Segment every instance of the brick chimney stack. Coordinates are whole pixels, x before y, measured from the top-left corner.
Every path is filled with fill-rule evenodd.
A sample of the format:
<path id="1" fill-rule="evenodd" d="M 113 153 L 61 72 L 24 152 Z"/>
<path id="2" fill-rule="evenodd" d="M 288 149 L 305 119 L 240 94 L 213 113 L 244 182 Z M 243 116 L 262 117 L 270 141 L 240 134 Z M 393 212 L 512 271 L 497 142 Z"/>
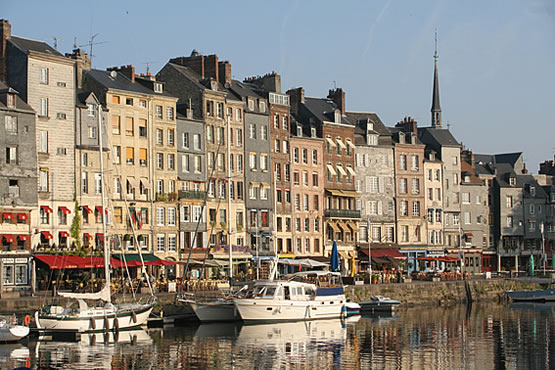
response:
<path id="1" fill-rule="evenodd" d="M 6 47 L 7 41 L 11 36 L 11 25 L 7 19 L 0 19 L 0 80 L 5 81 L 7 80 L 7 70 L 6 51 Z"/>
<path id="2" fill-rule="evenodd" d="M 337 88 L 333 90 L 330 89 L 327 98 L 334 101 L 335 103 L 343 115 L 346 112 L 345 99 L 345 93 L 341 88 Z"/>
<path id="3" fill-rule="evenodd" d="M 219 67 L 218 58 L 216 54 L 207 56 L 200 55 L 194 50 L 190 57 L 181 57 L 170 59 L 170 63 L 172 63 L 187 67 L 201 76 L 201 78 L 212 78 L 219 83 Z M 231 79 L 231 73 L 229 78 Z M 229 70 L 231 67 L 229 65 Z"/>
<path id="4" fill-rule="evenodd" d="M 116 67 L 112 67 L 107 69 L 108 71 L 112 71 L 113 70 L 124 75 L 134 83 L 135 81 L 135 69 L 132 65 L 128 65 L 126 66 Z"/>
<path id="5" fill-rule="evenodd" d="M 417 135 L 417 123 L 412 117 L 408 116 L 407 116 L 401 121 L 399 122 L 394 126 L 399 128 L 404 132 L 409 132 L 414 134 Z"/>
<path id="6" fill-rule="evenodd" d="M 257 86 L 265 91 L 273 92 L 281 94 L 281 76 L 275 72 L 265 74 L 264 76 L 258 76 L 244 79 L 244 83 L 245 82 L 253 84 Z"/>
<path id="7" fill-rule="evenodd" d="M 231 69 L 231 65 L 229 61 L 221 61 L 223 62 L 218 62 L 218 76 L 223 84 L 231 84 L 232 80 Z"/>
<path id="8" fill-rule="evenodd" d="M 73 50 L 72 54 L 66 53 L 65 56 L 76 61 L 76 86 L 81 89 L 83 85 L 84 73 L 91 70 L 91 61 L 87 54 L 78 48 Z"/>
<path id="9" fill-rule="evenodd" d="M 298 116 L 300 112 L 301 103 L 302 105 L 305 101 L 304 96 L 304 88 L 300 87 L 299 88 L 293 89 L 288 90 L 287 93 L 290 97 L 290 102 L 291 110 L 293 114 Z"/>

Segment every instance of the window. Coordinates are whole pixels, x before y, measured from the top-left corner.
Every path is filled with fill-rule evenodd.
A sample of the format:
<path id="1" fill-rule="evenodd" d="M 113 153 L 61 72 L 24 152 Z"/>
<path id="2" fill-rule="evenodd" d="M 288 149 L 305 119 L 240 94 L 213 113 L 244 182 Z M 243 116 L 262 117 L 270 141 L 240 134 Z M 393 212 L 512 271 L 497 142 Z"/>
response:
<path id="1" fill-rule="evenodd" d="M 256 139 L 256 125 L 254 124 L 250 124 L 249 127 L 249 138 L 252 139 Z"/>
<path id="2" fill-rule="evenodd" d="M 163 119 L 163 107 L 158 105 L 155 108 L 155 117 L 160 120 Z"/>
<path id="3" fill-rule="evenodd" d="M 39 136 L 39 152 L 44 153 L 48 153 L 48 132 L 46 131 L 40 131 Z"/>
<path id="4" fill-rule="evenodd" d="M 242 146 L 243 130 L 241 129 L 237 129 L 236 132 L 236 138 L 237 146 L 241 147 Z"/>
<path id="5" fill-rule="evenodd" d="M 530 232 L 534 232 L 536 229 L 536 221 L 532 220 L 529 220 L 528 223 L 528 229 Z"/>
<path id="6" fill-rule="evenodd" d="M 249 165 L 251 170 L 256 170 L 256 154 L 254 153 L 250 153 L 249 156 Z"/>
<path id="7" fill-rule="evenodd" d="M 119 116 L 112 116 L 112 133 L 116 135 L 120 135 L 121 129 L 121 117 Z"/>
<path id="8" fill-rule="evenodd" d="M 418 171 L 419 167 L 419 157 L 415 155 L 411 156 L 411 170 L 414 171 Z"/>
<path id="9" fill-rule="evenodd" d="M 274 151 L 277 153 L 279 153 L 281 148 L 281 141 L 277 139 L 274 142 Z"/>
<path id="10" fill-rule="evenodd" d="M 89 127 L 88 128 L 88 137 L 91 139 L 96 139 L 97 137 L 97 127 L 93 126 Z"/>
<path id="11" fill-rule="evenodd" d="M 201 150 L 201 141 L 200 134 L 193 134 L 193 148 L 196 150 Z"/>
<path id="12" fill-rule="evenodd" d="M 168 226 L 175 226 L 176 224 L 176 208 L 168 208 Z"/>
<path id="13" fill-rule="evenodd" d="M 408 216 L 408 201 L 401 201 L 400 204 L 400 215 L 403 216 Z"/>
<path id="14" fill-rule="evenodd" d="M 163 145 L 163 130 L 161 129 L 156 129 L 156 144 L 159 145 Z"/>
<path id="15" fill-rule="evenodd" d="M 5 118 L 5 129 L 8 134 L 17 134 L 18 131 L 17 118 L 18 117 L 6 115 Z"/>
<path id="16" fill-rule="evenodd" d="M 102 175 L 99 173 L 95 173 L 94 179 L 95 181 L 95 194 L 101 194 L 102 192 Z"/>
<path id="17" fill-rule="evenodd" d="M 318 163 L 318 154 L 317 150 L 312 150 L 312 163 L 315 165 L 319 164 Z"/>
<path id="18" fill-rule="evenodd" d="M 121 195 L 121 183 L 119 178 L 114 178 L 114 193 L 118 195 L 118 198 L 120 193 Z"/>
<path id="19" fill-rule="evenodd" d="M 441 173 L 439 169 L 435 171 L 435 181 L 440 181 L 441 177 Z"/>
<path id="20" fill-rule="evenodd" d="M 163 234 L 157 234 L 157 252 L 165 252 L 165 235 Z"/>
<path id="21" fill-rule="evenodd" d="M 402 226 L 401 227 L 401 241 L 406 242 L 408 241 L 408 226 L 404 225 Z"/>
<path id="22" fill-rule="evenodd" d="M 177 239 L 175 234 L 169 234 L 168 237 L 168 252 L 176 252 Z"/>
<path id="23" fill-rule="evenodd" d="M 257 195 L 257 193 L 256 195 L 257 190 L 256 186 L 252 183 L 250 183 L 249 186 L 249 199 L 256 199 Z"/>
<path id="24" fill-rule="evenodd" d="M 39 178 L 39 191 L 46 192 L 50 191 L 49 190 L 49 171 L 46 169 L 40 169 Z"/>
<path id="25" fill-rule="evenodd" d="M 419 217 L 420 215 L 420 202 L 418 201 L 414 201 L 413 204 L 413 208 L 412 215 L 416 217 Z"/>
<path id="26" fill-rule="evenodd" d="M 134 148 L 132 147 L 127 147 L 126 150 L 126 163 L 130 165 L 133 165 L 134 163 Z"/>
<path id="27" fill-rule="evenodd" d="M 511 196 L 506 196 L 506 207 L 509 208 L 513 208 L 513 197 Z"/>
<path id="28" fill-rule="evenodd" d="M 406 155 L 400 155 L 399 158 L 399 169 L 404 170 L 408 169 L 407 168 L 406 157 Z"/>
<path id="29" fill-rule="evenodd" d="M 49 99 L 47 98 L 41 98 L 40 101 L 40 106 L 39 115 L 42 116 L 47 117 L 48 115 L 48 107 Z"/>
<path id="30" fill-rule="evenodd" d="M 167 107 L 166 110 L 167 120 L 172 121 L 174 120 L 174 108 L 172 107 Z"/>
<path id="31" fill-rule="evenodd" d="M 453 214 L 453 225 L 459 225 L 460 223 L 460 219 L 459 221 L 460 215 L 458 214 Z"/>
<path id="32" fill-rule="evenodd" d="M 267 200 L 268 198 L 268 188 L 262 185 L 260 188 L 260 199 L 263 200 Z"/>
<path id="33" fill-rule="evenodd" d="M 532 215 L 536 214 L 535 213 L 535 208 L 534 204 L 530 204 L 529 207 L 529 213 Z"/>
<path id="34" fill-rule="evenodd" d="M 133 117 L 126 117 L 126 135 L 129 136 L 133 136 L 134 134 L 134 121 Z"/>
<path id="35" fill-rule="evenodd" d="M 417 178 L 413 178 L 412 181 L 412 194 L 418 194 L 420 193 L 419 188 L 419 179 Z"/>
<path id="36" fill-rule="evenodd" d="M 168 129 L 167 132 L 167 145 L 170 146 L 174 146 L 175 136 L 175 131 L 172 129 Z"/>
<path id="37" fill-rule="evenodd" d="M 175 169 L 175 155 L 173 154 L 168 154 L 167 163 L 168 161 L 168 169 L 171 170 Z"/>
<path id="38" fill-rule="evenodd" d="M 286 140 L 285 140 L 281 143 L 283 143 L 283 153 L 288 154 L 289 152 L 289 142 Z"/>
<path id="39" fill-rule="evenodd" d="M 146 167 L 147 165 L 147 149 L 145 148 L 140 148 L 139 151 L 139 162 L 140 166 Z"/>
<path id="40" fill-rule="evenodd" d="M 465 204 L 470 204 L 470 193 L 466 192 L 464 193 L 462 193 L 462 203 Z"/>
<path id="41" fill-rule="evenodd" d="M 263 140 L 267 140 L 268 138 L 268 127 L 265 125 L 261 125 L 260 130 L 260 138 Z"/>
<path id="42" fill-rule="evenodd" d="M 298 148 L 294 148 L 293 151 L 293 159 L 295 163 L 298 163 L 299 161 L 299 152 Z"/>
<path id="43" fill-rule="evenodd" d="M 266 153 L 261 153 L 260 158 L 260 166 L 261 170 L 266 171 L 268 170 L 268 157 Z"/>
<path id="44" fill-rule="evenodd" d="M 86 172 L 82 172 L 82 192 L 83 194 L 87 194 L 88 192 L 88 173 Z"/>
<path id="45" fill-rule="evenodd" d="M 211 143 L 214 143 L 214 126 L 208 125 L 207 127 L 207 131 L 206 138 L 207 136 L 207 141 Z"/>
<path id="46" fill-rule="evenodd" d="M 312 179 L 312 184 L 315 188 L 316 187 L 318 186 L 318 173 L 313 173 L 312 175 L 313 181 Z"/>
<path id="47" fill-rule="evenodd" d="M 40 71 L 40 80 L 39 80 L 41 84 L 48 84 L 49 82 L 49 69 L 47 68 L 41 68 Z"/>
<path id="48" fill-rule="evenodd" d="M 164 226 L 165 222 L 165 209 L 162 207 L 158 207 L 156 210 L 156 221 L 158 226 Z"/>
<path id="49" fill-rule="evenodd" d="M 471 216 L 471 212 L 464 212 L 464 223 L 467 224 L 471 224 L 472 220 Z"/>
<path id="50" fill-rule="evenodd" d="M 188 148 L 189 146 L 189 134 L 187 133 L 183 133 L 182 136 L 182 145 L 184 148 Z"/>
<path id="51" fill-rule="evenodd" d="M 402 178 L 400 179 L 399 180 L 399 192 L 403 194 L 407 193 L 408 181 L 406 178 Z"/>
<path id="52" fill-rule="evenodd" d="M 112 96 L 112 103 L 115 104 L 120 104 L 120 97 L 118 96 Z"/>
<path id="53" fill-rule="evenodd" d="M 17 164 L 17 147 L 8 147 L 10 146 L 6 147 L 6 164 Z"/>
<path id="54" fill-rule="evenodd" d="M 164 167 L 164 157 L 163 153 L 157 153 L 157 169 L 163 169 Z"/>
<path id="55" fill-rule="evenodd" d="M 114 146 L 113 149 L 113 163 L 118 164 L 122 163 L 121 162 L 121 147 L 119 146 Z"/>

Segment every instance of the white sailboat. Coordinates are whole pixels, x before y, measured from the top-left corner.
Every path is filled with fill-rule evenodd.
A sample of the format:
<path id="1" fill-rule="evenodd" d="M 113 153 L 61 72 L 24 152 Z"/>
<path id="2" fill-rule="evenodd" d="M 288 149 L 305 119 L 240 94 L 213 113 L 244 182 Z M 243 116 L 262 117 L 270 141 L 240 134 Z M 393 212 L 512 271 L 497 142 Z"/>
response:
<path id="1" fill-rule="evenodd" d="M 0 342 L 8 342 L 17 341 L 23 338 L 29 334 L 29 327 L 27 326 L 19 325 L 8 317 L 4 316 L 0 316 Z"/>
<path id="2" fill-rule="evenodd" d="M 141 326 L 145 324 L 153 308 L 155 297 L 144 303 L 128 303 L 117 305 L 112 304 L 111 300 L 110 277 L 110 249 L 106 233 L 106 218 L 103 214 L 102 220 L 104 247 L 104 262 L 105 286 L 97 293 L 58 293 L 59 297 L 74 298 L 77 302 L 67 307 L 56 305 L 47 306 L 34 313 L 37 329 L 44 331 L 71 331 L 86 332 L 120 330 Z M 104 176 L 101 114 L 101 109 L 99 105 L 98 110 L 99 144 L 101 176 L 101 191 L 102 209 L 106 210 L 104 193 L 105 185 Z M 101 303 L 91 307 L 84 300 L 94 300 Z"/>

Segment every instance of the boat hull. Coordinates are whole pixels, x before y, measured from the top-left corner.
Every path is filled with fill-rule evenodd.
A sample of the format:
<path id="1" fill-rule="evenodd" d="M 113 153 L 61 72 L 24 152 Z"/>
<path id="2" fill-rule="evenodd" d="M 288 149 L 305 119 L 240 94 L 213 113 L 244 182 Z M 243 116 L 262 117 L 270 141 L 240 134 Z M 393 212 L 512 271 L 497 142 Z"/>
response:
<path id="1" fill-rule="evenodd" d="M 10 342 L 17 341 L 23 338 L 29 334 L 29 327 L 20 325 L 6 325 L 0 328 L 0 342 Z"/>
<path id="2" fill-rule="evenodd" d="M 38 330 L 45 331 L 67 331 L 90 332 L 99 332 L 113 330 L 122 330 L 145 325 L 150 314 L 153 308 L 152 304 L 143 305 L 135 311 L 127 310 L 123 312 L 113 312 L 104 315 L 95 310 L 95 314 L 90 315 L 86 313 L 79 316 L 67 316 L 45 315 L 35 311 L 35 319 Z"/>
<path id="3" fill-rule="evenodd" d="M 377 302 L 372 301 L 368 302 L 360 302 L 361 312 L 391 312 L 395 310 L 400 304 L 401 303 L 397 301 L 389 302 Z"/>
<path id="4" fill-rule="evenodd" d="M 243 321 L 293 321 L 323 319 L 338 318 L 343 316 L 345 312 L 344 307 L 346 301 L 344 297 L 325 297 L 329 299 L 319 299 L 300 301 L 268 299 L 236 299 L 235 304 L 240 315 Z"/>
<path id="5" fill-rule="evenodd" d="M 191 302 L 189 303 L 194 312 L 198 319 L 202 322 L 233 321 L 241 320 L 241 318 L 233 301 L 227 302 Z"/>
<path id="6" fill-rule="evenodd" d="M 548 289 L 544 290 L 522 291 L 507 291 L 506 293 L 513 301 L 530 302 L 555 302 L 555 289 Z"/>

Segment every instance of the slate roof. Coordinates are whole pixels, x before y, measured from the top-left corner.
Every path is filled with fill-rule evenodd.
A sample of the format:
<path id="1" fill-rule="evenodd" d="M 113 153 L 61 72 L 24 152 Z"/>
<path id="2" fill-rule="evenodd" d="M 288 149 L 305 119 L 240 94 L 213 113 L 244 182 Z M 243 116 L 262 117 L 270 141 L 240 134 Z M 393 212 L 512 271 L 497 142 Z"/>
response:
<path id="1" fill-rule="evenodd" d="M 494 163 L 506 163 L 511 164 L 513 167 L 517 161 L 521 158 L 522 154 L 522 152 L 516 152 L 514 153 L 495 154 L 494 157 Z"/>
<path id="2" fill-rule="evenodd" d="M 481 179 L 480 178 L 476 176 L 476 174 L 475 170 L 471 164 L 465 161 L 461 161 L 461 173 L 465 174 L 465 173 L 469 175 L 469 181 L 466 181 L 462 183 L 465 184 L 481 184 L 483 183 Z M 464 180 L 464 175 L 460 177 Z"/>
<path id="3" fill-rule="evenodd" d="M 355 145 L 367 145 L 365 134 L 368 120 L 373 123 L 373 130 L 367 132 L 378 135 L 378 145 L 392 145 L 391 133 L 385 126 L 377 114 L 370 112 L 346 112 L 349 121 L 355 125 L 354 136 Z"/>
<path id="4" fill-rule="evenodd" d="M 387 127 L 387 128 L 391 133 L 394 144 L 395 143 L 399 144 L 399 132 L 405 132 L 398 127 Z M 418 136 L 417 138 L 416 136 L 416 142 L 415 144 L 411 144 L 410 140 L 410 133 L 406 132 L 405 133 L 405 134 L 409 134 L 405 136 L 405 144 L 400 144 L 403 145 L 423 145 L 423 143 Z"/>
<path id="5" fill-rule="evenodd" d="M 452 134 L 449 129 L 426 127 L 422 128 L 418 128 L 418 135 L 420 140 L 424 143 L 433 147 L 435 146 L 438 149 L 443 146 L 461 146 L 457 141 Z M 437 153 L 440 153 L 439 149 Z"/>
<path id="6" fill-rule="evenodd" d="M 9 87 L 1 81 L 0 82 L 0 95 L 4 94 L 5 93 L 14 93 L 16 98 L 15 105 L 15 109 L 27 111 L 35 113 L 31 106 L 27 104 L 24 100 L 19 97 L 18 92 L 14 89 L 10 87 Z M 11 109 L 13 108 L 8 108 L 6 104 L 0 100 L 0 108 L 5 109 Z"/>
<path id="7" fill-rule="evenodd" d="M 323 123 L 323 121 L 334 122 L 334 111 L 339 108 L 337 106 L 333 101 L 329 99 L 317 98 L 305 97 L 305 102 L 303 105 L 304 109 L 308 112 L 320 122 L 318 123 Z M 341 124 L 355 125 L 344 115 L 342 115 L 341 120 Z"/>
<path id="8" fill-rule="evenodd" d="M 16 36 L 12 36 L 7 40 L 10 42 L 16 47 L 27 54 L 31 51 L 38 52 L 55 56 L 63 57 L 63 55 L 46 43 L 42 41 L 39 41 L 25 38 Z"/>
<path id="9" fill-rule="evenodd" d="M 232 80 L 232 83 L 230 89 L 235 95 L 242 98 L 243 97 L 252 97 L 260 99 L 266 99 L 255 91 L 250 84 L 245 83 L 237 80 Z"/>
<path id="10" fill-rule="evenodd" d="M 143 94 L 149 95 L 153 95 L 153 92 L 145 87 L 138 83 L 134 83 L 129 79 L 122 73 L 116 73 L 115 79 L 112 75 L 110 71 L 99 70 L 95 69 L 92 69 L 86 73 L 86 78 L 90 78 L 94 80 L 106 90 L 111 89 L 126 91 Z M 99 100 L 100 98 L 104 104 L 105 94 L 100 94 Z"/>

